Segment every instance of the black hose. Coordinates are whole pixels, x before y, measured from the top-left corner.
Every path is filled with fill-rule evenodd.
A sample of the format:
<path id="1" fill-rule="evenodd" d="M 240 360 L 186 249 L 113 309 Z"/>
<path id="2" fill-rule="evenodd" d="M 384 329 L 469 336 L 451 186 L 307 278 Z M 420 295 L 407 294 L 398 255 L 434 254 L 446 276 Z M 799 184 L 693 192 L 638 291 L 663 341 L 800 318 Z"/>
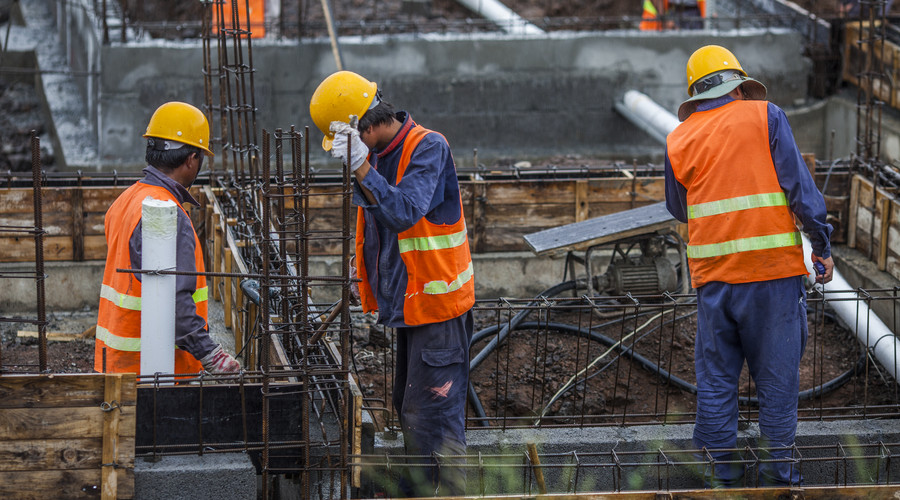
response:
<path id="1" fill-rule="evenodd" d="M 516 324 L 516 330 L 552 330 L 593 340 L 610 347 L 614 347 L 620 352 L 628 356 L 649 371 L 658 375 L 678 388 L 692 394 L 697 394 L 697 386 L 675 376 L 647 358 L 635 352 L 630 348 L 623 347 L 618 341 L 596 332 L 562 323 L 525 322 Z M 813 388 L 799 392 L 798 400 L 808 400 L 831 392 L 839 388 L 858 372 L 865 360 L 866 355 L 864 351 L 857 363 L 850 369 L 833 379 Z M 495 333 L 499 327 L 495 325 L 477 332 L 473 337 L 472 344 L 486 337 Z M 758 406 L 759 402 L 757 397 L 739 397 L 739 404 L 753 406 Z M 484 411 L 476 394 L 474 398 L 482 412 Z M 470 391 L 470 403 L 473 398 Z"/>

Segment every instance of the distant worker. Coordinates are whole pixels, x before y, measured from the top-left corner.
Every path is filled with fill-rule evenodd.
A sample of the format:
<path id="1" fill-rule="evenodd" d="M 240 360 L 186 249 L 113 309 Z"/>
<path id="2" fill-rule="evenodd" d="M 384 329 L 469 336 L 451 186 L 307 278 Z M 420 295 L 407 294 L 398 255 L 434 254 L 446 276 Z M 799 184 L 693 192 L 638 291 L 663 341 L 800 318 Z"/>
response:
<path id="1" fill-rule="evenodd" d="M 644 31 L 661 31 L 665 29 L 703 29 L 703 20 L 706 15 L 706 0 L 643 0 L 642 7 L 642 20 L 639 28 Z"/>
<path id="2" fill-rule="evenodd" d="M 396 368 L 394 373 L 393 403 L 399 415 L 407 454 L 429 457 L 436 453 L 445 457 L 465 454 L 465 404 L 468 389 L 469 345 L 474 331 L 472 308 L 475 305 L 473 267 L 456 170 L 449 146 L 444 136 L 416 124 L 407 111 L 398 111 L 383 97 L 376 84 L 353 72 L 341 71 L 328 76 L 313 93 L 310 105 L 311 118 L 325 135 L 321 146 L 347 165 L 355 178 L 354 201 L 359 206 L 356 232 L 356 261 L 361 282 L 358 288 L 364 312 L 378 311 L 378 324 L 397 329 Z M 465 469 L 453 466 L 460 462 L 442 459 L 441 467 L 427 467 L 423 476 L 402 482 L 400 495 L 433 495 L 437 492 L 445 497 L 465 494 Z M 411 475 L 423 474 L 421 468 L 411 467 Z M 355 129 L 352 116 L 360 117 Z"/>
<path id="3" fill-rule="evenodd" d="M 192 105 L 180 102 L 168 102 L 159 107 L 152 116 L 143 137 L 147 138 L 145 177 L 127 189 L 114 201 L 105 216 L 105 232 L 108 251 L 101 289 L 95 345 L 94 371 L 111 373 L 140 372 L 141 323 L 141 274 L 121 273 L 115 269 L 142 269 L 142 202 L 148 197 L 175 202 L 180 209 L 177 213 L 177 244 L 176 270 L 188 273 L 205 272 L 200 243 L 183 203 L 199 204 L 188 191 L 200 171 L 205 155 L 212 156 L 209 146 L 209 125 L 203 113 Z M 176 373 L 221 372 L 236 372 L 241 369 L 239 363 L 210 338 L 207 321 L 207 289 L 205 276 L 186 274 L 176 276 L 176 305 L 174 358 Z"/>
<path id="4" fill-rule="evenodd" d="M 719 450 L 735 448 L 738 417 L 738 382 L 745 359 L 758 391 L 761 457 L 760 476 L 761 485 L 800 485 L 799 468 L 791 462 L 797 422 L 799 365 L 807 339 L 806 297 L 804 279 L 807 274 L 795 215 L 812 242 L 812 263 L 821 265 L 820 284 L 831 281 L 833 269 L 829 240 L 832 229 L 826 222 L 825 202 L 802 158 L 783 110 L 766 100 L 766 86 L 748 76 L 734 55 L 724 47 L 709 44 L 693 52 L 686 65 L 689 98 L 678 109 L 680 124 L 667 138 L 665 177 L 667 208 L 675 218 L 688 224 L 689 241 L 687 249 L 692 286 L 697 289 L 698 323 L 695 345 L 695 367 L 698 391 L 693 443 L 699 449 L 707 449 L 715 462 L 714 471 L 705 470 L 707 484 L 714 487 L 739 487 L 744 473 L 736 454 Z"/>

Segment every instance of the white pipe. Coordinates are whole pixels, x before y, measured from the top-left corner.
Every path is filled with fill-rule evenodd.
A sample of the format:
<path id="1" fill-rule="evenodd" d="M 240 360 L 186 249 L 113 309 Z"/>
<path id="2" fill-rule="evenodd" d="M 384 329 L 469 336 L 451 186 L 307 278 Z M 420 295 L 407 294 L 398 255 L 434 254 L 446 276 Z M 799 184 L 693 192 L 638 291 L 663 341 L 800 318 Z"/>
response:
<path id="1" fill-rule="evenodd" d="M 858 339 L 867 349 L 890 373 L 894 380 L 900 382 L 900 364 L 898 364 L 898 355 L 900 355 L 900 341 L 878 316 L 867 305 L 854 290 L 852 286 L 845 280 L 835 267 L 833 271 L 833 277 L 831 282 L 824 286 L 818 284 L 814 285 L 824 292 L 825 301 L 854 333 Z M 806 236 L 801 233 L 803 244 L 803 250 L 804 260 L 809 274 L 807 278 L 813 283 L 815 276 L 811 260 L 805 257 L 812 254 L 812 247 Z"/>
<path id="2" fill-rule="evenodd" d="M 156 373 L 172 374 L 175 368 L 175 305 L 176 275 L 166 275 L 143 274 L 141 292 L 141 345 L 140 368 L 141 375 L 152 375 Z M 176 268 L 177 204 L 170 200 L 157 200 L 147 196 L 142 202 L 142 270 L 172 270 Z"/>
<path id="3" fill-rule="evenodd" d="M 861 344 L 867 347 L 868 351 L 889 371 L 894 380 L 900 382 L 900 365 L 897 360 L 900 353 L 900 341 L 878 316 L 872 312 L 866 303 L 862 301 L 835 267 L 833 271 L 832 281 L 825 286 L 825 300 L 842 320 L 854 333 Z M 625 104 L 636 118 L 643 124 L 652 124 L 663 138 L 680 124 L 675 116 L 651 100 L 650 103 L 644 102 L 650 98 L 634 90 L 626 92 L 625 97 L 631 101 L 632 105 Z M 807 237 L 801 233 L 803 245 L 804 260 L 808 273 L 807 278 L 811 283 L 815 282 L 815 273 L 812 262 L 808 257 L 812 252 L 812 247 Z"/>
<path id="4" fill-rule="evenodd" d="M 458 0 L 458 2 L 470 10 L 496 23 L 501 29 L 510 34 L 543 35 L 545 32 L 533 24 L 528 22 L 503 4 L 496 0 Z"/>
<path id="5" fill-rule="evenodd" d="M 663 137 L 662 142 L 665 142 L 664 138 L 680 124 L 677 117 L 669 111 L 658 104 L 645 94 L 634 90 L 628 90 L 623 97 L 623 101 L 625 108 L 633 114 L 639 121 L 632 120 L 637 125 L 643 129 L 649 128 L 660 136 L 650 133 L 659 140 L 659 136 Z"/>

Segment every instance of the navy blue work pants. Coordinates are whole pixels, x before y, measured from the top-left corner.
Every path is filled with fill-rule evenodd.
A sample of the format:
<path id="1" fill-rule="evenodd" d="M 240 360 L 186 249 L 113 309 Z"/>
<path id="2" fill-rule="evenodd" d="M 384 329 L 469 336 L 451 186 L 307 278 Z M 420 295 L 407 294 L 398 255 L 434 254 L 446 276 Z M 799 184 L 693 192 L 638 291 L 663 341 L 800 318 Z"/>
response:
<path id="1" fill-rule="evenodd" d="M 437 463 L 431 467 L 411 466 L 407 484 L 400 485 L 406 495 L 425 496 L 439 494 L 443 496 L 457 496 L 465 494 L 465 468 L 459 467 L 465 460 L 449 458 L 466 452 L 465 427 L 465 410 L 469 370 L 469 347 L 474 327 L 472 310 L 458 317 L 444 322 L 412 327 L 397 328 L 397 348 L 393 392 L 393 403 L 399 415 L 407 455 L 434 456 Z M 412 459 L 412 464 L 435 463 L 432 459 Z"/>
<path id="2" fill-rule="evenodd" d="M 744 473 L 744 467 L 735 463 L 739 458 L 736 453 L 714 449 L 736 448 L 738 416 L 738 384 L 745 359 L 756 386 L 759 408 L 760 447 L 764 448 L 759 467 L 761 485 L 799 485 L 801 480 L 798 468 L 791 458 L 796 430 L 799 383 L 799 365 L 807 339 L 806 297 L 802 276 L 768 281 L 740 284 L 710 282 L 697 289 L 698 303 L 698 328 L 695 345 L 695 367 L 698 387 L 696 420 L 693 437 L 694 445 L 699 449 L 706 447 L 716 461 L 715 470 L 705 470 L 707 485 L 728 487 L 739 486 Z"/>

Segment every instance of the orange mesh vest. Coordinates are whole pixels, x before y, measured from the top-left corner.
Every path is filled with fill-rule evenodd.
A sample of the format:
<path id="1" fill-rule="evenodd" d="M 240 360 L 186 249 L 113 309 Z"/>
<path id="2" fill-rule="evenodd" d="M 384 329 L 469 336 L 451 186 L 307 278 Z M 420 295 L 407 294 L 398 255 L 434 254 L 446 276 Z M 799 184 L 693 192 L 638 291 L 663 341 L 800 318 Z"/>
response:
<path id="1" fill-rule="evenodd" d="M 441 322 L 460 316 L 471 308 L 475 303 L 473 266 L 470 254 L 462 203 L 460 198 L 460 218 L 455 223 L 446 225 L 433 224 L 424 217 L 411 228 L 398 234 L 399 250 L 407 271 L 408 277 L 403 310 L 405 324 L 413 326 Z M 377 303 L 368 281 L 363 254 L 365 215 L 361 206 L 358 210 L 356 237 L 356 252 L 358 256 L 358 277 L 362 280 L 360 284 L 360 298 L 365 312 L 378 311 Z M 430 131 L 416 124 L 405 137 L 395 183 L 399 184 L 417 145 Z"/>
<path id="2" fill-rule="evenodd" d="M 142 201 L 148 196 L 161 200 L 171 200 L 184 210 L 172 194 L 165 188 L 137 182 L 122 193 L 111 206 L 105 217 L 105 230 L 108 252 L 101 289 L 95 345 L 94 370 L 103 372 L 103 351 L 106 351 L 106 373 L 140 373 L 141 301 L 141 283 L 130 273 L 118 273 L 116 269 L 131 269 L 129 240 L 142 215 Z M 199 373 L 203 368 L 199 361 L 186 351 L 174 347 L 175 373 Z M 206 280 L 204 276 L 197 276 L 196 291 L 194 295 L 198 315 L 207 320 L 207 295 Z M 200 242 L 194 231 L 195 245 L 195 263 L 198 273 L 205 270 Z"/>
<path id="3" fill-rule="evenodd" d="M 785 196 L 780 186 L 770 152 L 766 101 L 735 101 L 714 109 L 694 113 L 667 137 L 667 148 L 674 175 L 687 189 L 689 243 L 687 249 L 692 285 L 697 288 L 710 281 L 733 283 L 757 282 L 806 274 L 803 258 L 801 239 Z"/>
<path id="4" fill-rule="evenodd" d="M 663 29 L 662 23 L 659 19 L 660 14 L 651 0 L 643 0 L 642 5 L 642 20 L 639 27 L 640 30 L 649 31 L 659 31 Z M 668 2 L 667 0 L 663 2 L 663 13 L 668 10 Z"/>

